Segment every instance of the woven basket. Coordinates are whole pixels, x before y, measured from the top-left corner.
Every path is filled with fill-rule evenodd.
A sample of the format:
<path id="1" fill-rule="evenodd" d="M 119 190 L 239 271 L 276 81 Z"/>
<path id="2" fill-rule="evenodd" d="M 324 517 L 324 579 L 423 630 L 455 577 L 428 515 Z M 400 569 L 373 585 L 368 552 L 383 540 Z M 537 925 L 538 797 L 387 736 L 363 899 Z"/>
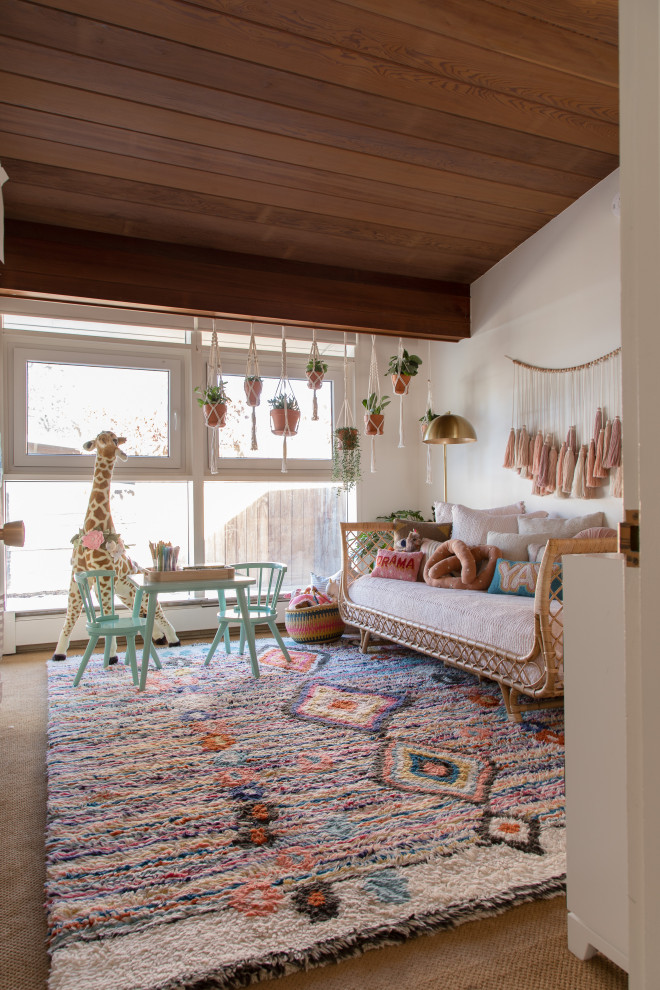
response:
<path id="1" fill-rule="evenodd" d="M 339 614 L 337 603 L 332 603 L 297 609 L 289 609 L 285 611 L 285 624 L 288 635 L 297 643 L 311 643 L 328 642 L 339 638 L 344 631 L 345 625 Z"/>

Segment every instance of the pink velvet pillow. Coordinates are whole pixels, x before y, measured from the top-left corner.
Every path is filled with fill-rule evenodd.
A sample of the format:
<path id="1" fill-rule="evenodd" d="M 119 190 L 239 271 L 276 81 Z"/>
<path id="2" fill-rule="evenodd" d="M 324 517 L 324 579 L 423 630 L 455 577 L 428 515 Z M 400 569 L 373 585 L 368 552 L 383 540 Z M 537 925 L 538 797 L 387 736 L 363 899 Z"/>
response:
<path id="1" fill-rule="evenodd" d="M 593 527 L 584 530 L 576 534 L 574 538 L 579 538 L 596 539 L 600 538 L 613 537 L 617 536 L 617 530 L 606 527 Z"/>
<path id="2" fill-rule="evenodd" d="M 375 565 L 371 576 L 376 577 L 409 581 L 416 581 L 421 562 L 424 555 L 421 551 L 415 552 L 398 552 L 394 550 L 380 550 L 377 555 Z"/>

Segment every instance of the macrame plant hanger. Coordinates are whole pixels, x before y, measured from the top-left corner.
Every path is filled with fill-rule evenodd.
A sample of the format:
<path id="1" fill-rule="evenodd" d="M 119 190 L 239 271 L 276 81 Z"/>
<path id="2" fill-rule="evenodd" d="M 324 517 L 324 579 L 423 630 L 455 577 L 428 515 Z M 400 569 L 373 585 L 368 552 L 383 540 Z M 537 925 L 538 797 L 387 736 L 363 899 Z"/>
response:
<path id="1" fill-rule="evenodd" d="M 222 369 L 215 320 L 213 320 L 213 325 L 209 361 L 207 367 L 207 386 L 223 385 L 222 376 Z M 219 474 L 219 429 L 220 425 L 224 426 L 224 419 L 219 423 L 209 421 L 209 417 L 205 408 L 204 412 L 206 424 L 208 429 L 209 463 L 211 474 Z"/>
<path id="2" fill-rule="evenodd" d="M 399 394 L 399 439 L 398 448 L 405 448 L 404 433 L 403 398 L 408 394 L 409 388 L 409 382 L 406 382 L 402 391 L 397 391 L 396 387 L 394 387 L 395 394 Z M 403 360 L 403 341 L 400 336 L 398 340 L 397 357 L 398 368 L 401 368 Z"/>
<path id="3" fill-rule="evenodd" d="M 431 343 L 429 340 L 428 345 L 428 357 L 427 400 L 425 416 L 433 411 L 433 397 L 431 373 Z M 426 444 L 427 449 L 426 454 L 426 485 L 432 485 L 431 444 Z M 424 429 L 422 432 L 422 439 L 430 420 L 424 422 Z"/>
<path id="4" fill-rule="evenodd" d="M 271 416 L 272 432 L 283 437 L 283 449 L 281 473 L 288 473 L 287 458 L 287 437 L 295 435 L 298 431 L 300 416 L 299 407 L 288 378 L 287 369 L 286 339 L 284 325 L 282 328 L 281 375 L 272 403 Z M 282 425 L 276 424 L 276 414 L 283 411 L 282 421 Z"/>
<path id="5" fill-rule="evenodd" d="M 316 338 L 316 329 L 313 327 L 313 339 L 308 362 L 311 366 L 312 370 L 312 377 L 308 376 L 308 387 L 313 388 L 313 402 L 312 421 L 319 421 L 318 411 L 317 392 L 322 386 L 323 380 L 323 372 L 316 372 L 317 365 L 321 365 L 321 359 Z"/>
<path id="6" fill-rule="evenodd" d="M 374 395 L 376 408 L 380 410 L 382 403 L 382 397 L 376 353 L 375 335 L 371 335 L 371 351 L 368 390 L 369 401 Z M 371 473 L 376 473 L 375 437 L 383 432 L 382 424 L 378 429 L 369 434 L 371 437 Z"/>
<path id="7" fill-rule="evenodd" d="M 347 332 L 344 332 L 343 384 L 344 398 L 337 421 L 333 439 L 333 479 L 341 482 L 342 487 L 346 493 L 355 485 L 360 469 L 360 449 L 353 408 L 349 401 L 349 364 L 347 354 Z M 350 460 L 351 476 L 349 479 L 342 469 L 342 465 L 346 464 L 347 450 L 350 451 Z M 346 439 L 339 440 L 343 431 Z M 341 442 L 344 453 L 338 448 Z M 346 449 L 346 442 L 351 446 Z"/>
<path id="8" fill-rule="evenodd" d="M 251 408 L 251 450 L 258 450 L 258 446 L 256 430 L 256 408 L 260 403 L 260 398 L 262 385 L 259 368 L 258 355 L 254 330 L 254 325 L 252 322 L 246 367 L 245 384 L 246 401 Z"/>

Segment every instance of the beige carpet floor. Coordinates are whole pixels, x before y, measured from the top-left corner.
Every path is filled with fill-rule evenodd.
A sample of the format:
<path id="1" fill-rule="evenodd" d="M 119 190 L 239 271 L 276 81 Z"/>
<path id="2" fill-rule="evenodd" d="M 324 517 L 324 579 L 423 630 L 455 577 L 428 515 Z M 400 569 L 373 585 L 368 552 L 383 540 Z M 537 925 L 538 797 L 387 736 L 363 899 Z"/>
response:
<path id="1" fill-rule="evenodd" d="M 274 990 L 467 990 L 626 990 L 628 976 L 601 955 L 581 963 L 566 948 L 566 901 L 561 897 L 516 907 L 497 917 L 465 924 L 452 931 L 413 939 L 401 946 L 370 951 L 355 959 L 266 982 Z M 43 904 L 46 783 L 45 768 L 47 703 L 46 652 L 3 657 L 0 666 L 0 990 L 46 990 L 49 963 L 45 947 L 46 925 Z"/>

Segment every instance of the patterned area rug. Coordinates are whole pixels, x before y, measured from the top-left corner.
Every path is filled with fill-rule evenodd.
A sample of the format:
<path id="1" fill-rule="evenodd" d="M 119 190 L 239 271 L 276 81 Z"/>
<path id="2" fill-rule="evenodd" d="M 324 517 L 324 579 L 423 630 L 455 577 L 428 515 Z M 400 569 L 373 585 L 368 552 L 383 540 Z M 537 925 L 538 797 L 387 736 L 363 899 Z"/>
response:
<path id="1" fill-rule="evenodd" d="M 47 896 L 52 990 L 208 990 L 240 986 L 495 913 L 522 901 L 552 896 L 564 890 L 563 741 L 561 711 L 532 712 L 518 725 L 507 720 L 497 688 L 404 648 L 387 645 L 366 657 L 346 644 L 292 650 L 291 666 L 270 641 L 258 641 L 262 677 L 252 680 L 247 659 L 217 653 L 210 668 L 202 667 L 206 645 L 162 651 L 163 672 L 150 671 L 146 693 L 138 694 L 123 663 L 103 671 L 101 655 L 93 657 L 78 690 L 71 687 L 77 660 L 51 665 L 48 775 Z"/>

